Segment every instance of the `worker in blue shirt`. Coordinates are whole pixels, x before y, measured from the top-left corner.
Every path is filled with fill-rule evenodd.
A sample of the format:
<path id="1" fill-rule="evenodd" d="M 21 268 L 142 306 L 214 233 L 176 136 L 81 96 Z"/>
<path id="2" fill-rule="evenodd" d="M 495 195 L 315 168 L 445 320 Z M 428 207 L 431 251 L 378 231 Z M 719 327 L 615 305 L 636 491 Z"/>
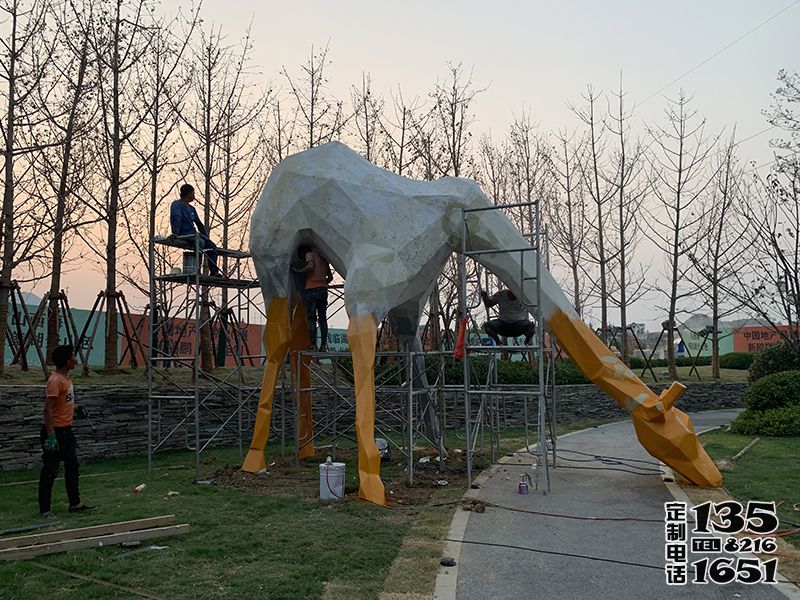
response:
<path id="1" fill-rule="evenodd" d="M 191 204 L 195 199 L 195 194 L 193 186 L 189 184 L 185 184 L 180 187 L 180 199 L 173 201 L 170 210 L 170 222 L 172 234 L 170 237 L 174 240 L 177 236 L 194 235 L 199 232 L 199 240 L 200 250 L 206 254 L 211 275 L 216 277 L 222 274 L 217 265 L 217 247 L 209 238 L 206 230 L 195 209 Z"/>

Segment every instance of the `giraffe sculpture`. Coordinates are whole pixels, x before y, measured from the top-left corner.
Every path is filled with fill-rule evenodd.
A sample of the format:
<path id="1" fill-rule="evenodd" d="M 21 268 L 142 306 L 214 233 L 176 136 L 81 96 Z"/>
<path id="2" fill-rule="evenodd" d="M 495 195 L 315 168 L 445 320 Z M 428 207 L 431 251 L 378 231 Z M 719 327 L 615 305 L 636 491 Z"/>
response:
<path id="1" fill-rule="evenodd" d="M 349 321 L 348 339 L 353 358 L 356 402 L 356 430 L 359 452 L 360 498 L 379 504 L 385 504 L 383 483 L 380 478 L 380 457 L 374 438 L 375 397 L 374 376 L 375 344 L 378 324 L 388 315 L 406 349 L 419 349 L 418 328 L 421 310 L 450 253 L 461 251 L 464 219 L 469 233 L 465 248 L 470 251 L 522 248 L 530 245 L 502 211 L 462 212 L 466 209 L 488 207 L 492 204 L 472 180 L 448 177 L 432 182 L 413 181 L 374 166 L 345 145 L 334 142 L 290 156 L 274 168 L 252 217 L 250 247 L 267 309 L 267 324 L 264 336 L 267 359 L 252 442 L 241 469 L 251 472 L 264 468 L 264 449 L 268 437 L 274 389 L 287 351 L 309 346 L 301 306 L 290 307 L 290 260 L 299 243 L 314 243 L 345 279 L 344 300 Z M 648 452 L 697 485 L 714 486 L 721 484 L 721 474 L 700 445 L 688 416 L 673 405 L 686 388 L 676 381 L 658 397 L 625 366 L 579 318 L 565 294 L 548 271 L 540 267 L 540 302 L 547 328 L 587 377 L 630 412 L 639 441 Z M 476 259 L 530 306 L 535 302 L 535 260 L 524 261 L 520 252 L 476 254 Z M 314 454 L 310 444 L 302 443 L 310 431 L 310 397 L 301 398 L 301 445 L 301 457 Z M 438 427 L 434 416 L 429 416 L 429 429 Z"/>

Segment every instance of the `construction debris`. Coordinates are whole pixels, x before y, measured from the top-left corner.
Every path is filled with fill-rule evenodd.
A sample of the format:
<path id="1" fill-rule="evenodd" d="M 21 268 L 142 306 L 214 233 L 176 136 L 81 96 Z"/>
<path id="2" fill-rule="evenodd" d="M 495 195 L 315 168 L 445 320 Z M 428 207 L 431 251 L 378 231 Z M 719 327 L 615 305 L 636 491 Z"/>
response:
<path id="1" fill-rule="evenodd" d="M 739 452 L 730 459 L 734 462 L 740 458 L 760 441 L 760 437 L 756 437 Z"/>
<path id="2" fill-rule="evenodd" d="M 165 515 L 158 517 L 73 529 L 9 538 L 0 540 L 0 560 L 16 560 L 30 558 L 36 556 L 80 549 L 128 543 L 188 533 L 191 527 L 187 524 L 174 525 L 175 515 Z"/>

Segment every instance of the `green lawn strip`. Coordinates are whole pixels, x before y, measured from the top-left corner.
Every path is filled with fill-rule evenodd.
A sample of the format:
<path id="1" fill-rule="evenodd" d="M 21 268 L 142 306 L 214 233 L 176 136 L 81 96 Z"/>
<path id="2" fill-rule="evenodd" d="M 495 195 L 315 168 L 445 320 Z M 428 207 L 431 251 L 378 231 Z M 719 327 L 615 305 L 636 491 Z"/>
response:
<path id="1" fill-rule="evenodd" d="M 800 523 L 800 512 L 793 509 L 793 504 L 800 502 L 800 479 L 797 475 L 797 458 L 800 454 L 800 437 L 761 437 L 761 441 L 735 462 L 733 469 L 723 471 L 724 485 L 736 499 L 744 503 L 750 500 L 783 503 L 778 509 L 778 515 L 781 520 L 781 530 L 797 527 L 788 522 Z M 702 435 L 701 440 L 706 450 L 713 459 L 731 462 L 731 458 L 752 441 L 753 437 L 734 434 L 721 430 L 713 430 Z M 800 533 L 783 538 L 800 549 Z"/>
<path id="2" fill-rule="evenodd" d="M 698 380 L 697 373 L 693 371 L 690 375 L 691 366 L 681 367 L 677 367 L 678 378 L 682 381 L 687 383 L 691 383 L 700 381 L 705 382 L 713 382 L 711 365 L 709 365 L 695 367 L 701 378 L 702 379 Z M 735 369 L 720 369 L 720 382 L 727 383 L 748 383 L 748 371 Z M 652 367 L 658 378 L 658 383 L 669 383 L 671 379 L 666 375 L 661 375 L 667 371 L 666 367 Z M 653 383 L 653 377 L 648 369 L 643 375 L 641 369 L 632 369 L 637 376 L 641 376 L 641 379 L 646 383 Z"/>
<path id="3" fill-rule="evenodd" d="M 36 558 L 46 564 L 173 598 L 249 598 L 253 597 L 310 598 L 321 597 L 326 581 L 340 579 L 350 580 L 376 598 L 409 525 L 408 521 L 388 520 L 385 509 L 358 502 L 329 505 L 316 501 L 301 501 L 294 498 L 251 494 L 240 490 L 192 484 L 193 468 L 157 471 L 151 479 L 146 478 L 143 458 L 99 461 L 91 466 L 105 472 L 138 464 L 140 470 L 81 480 L 82 494 L 87 501 L 99 503 L 99 510 L 83 515 L 67 514 L 63 482 L 56 482 L 53 505 L 64 527 L 79 527 L 173 513 L 179 523 L 186 522 L 193 526 L 190 534 L 146 542 L 142 545 L 167 545 L 170 549 L 111 560 L 112 556 L 124 550 L 118 547 L 86 550 Z M 52 595 L 54 582 L 63 578 L 20 562 L 0 564 L 0 583 L 19 598 L 35 598 Z M 3 487 L 0 529 L 36 523 L 36 485 Z M 77 581 L 59 583 L 59 598 L 114 597 L 115 591 Z M 210 475 L 230 458 L 238 458 L 237 450 L 213 450 L 203 458 L 216 457 L 211 465 L 204 465 L 204 475 Z M 193 456 L 185 451 L 157 458 L 191 465 Z M 135 495 L 131 489 L 144 481 L 147 485 L 143 492 Z M 177 491 L 180 495 L 168 497 L 167 491 Z M 35 471 L 27 471 L 27 478 L 34 479 Z"/>
<path id="4" fill-rule="evenodd" d="M 457 504 L 442 506 L 433 506 L 421 509 L 413 515 L 413 523 L 394 562 L 384 585 L 383 591 L 389 593 L 407 593 L 432 594 L 444 544 L 455 511 L 460 509 Z M 445 488 L 433 494 L 430 504 L 453 502 L 462 498 L 465 489 Z"/>

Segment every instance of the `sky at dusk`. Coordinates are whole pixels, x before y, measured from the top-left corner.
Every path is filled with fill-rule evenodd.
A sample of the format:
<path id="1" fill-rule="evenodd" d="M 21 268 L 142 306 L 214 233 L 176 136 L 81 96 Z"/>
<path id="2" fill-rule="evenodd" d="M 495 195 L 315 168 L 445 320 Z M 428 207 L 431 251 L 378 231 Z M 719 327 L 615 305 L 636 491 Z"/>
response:
<path id="1" fill-rule="evenodd" d="M 681 87 L 694 97 L 694 108 L 708 117 L 710 132 L 736 125 L 739 140 L 760 132 L 768 126 L 761 111 L 770 104 L 778 69 L 800 70 L 800 1 L 783 0 L 690 2 L 682 0 L 669 2 L 619 1 L 542 2 L 412 1 L 401 2 L 289 2 L 233 0 L 204 0 L 203 9 L 204 27 L 219 25 L 233 44 L 252 22 L 255 64 L 274 88 L 286 87 L 279 74 L 281 67 L 296 75 L 313 48 L 329 44 L 329 88 L 336 97 L 349 102 L 350 86 L 360 82 L 363 71 L 371 75 L 374 90 L 388 99 L 390 89 L 400 86 L 406 98 L 424 97 L 436 81 L 446 77 L 447 61 L 459 62 L 472 71 L 474 85 L 488 88 L 476 98 L 474 134 L 491 131 L 497 141 L 503 137 L 513 116 L 525 108 L 545 132 L 577 126 L 567 102 L 578 102 L 587 83 L 599 90 L 615 91 L 622 73 L 629 106 L 637 105 L 634 126 L 643 134 L 647 123 L 663 120 L 664 96 L 675 97 Z M 78 271 L 64 276 L 72 305 L 87 308 L 103 285 L 102 275 Z M 758 135 L 740 146 L 741 156 L 759 165 L 773 159 L 768 140 L 779 135 L 775 130 Z M 733 45 L 660 93 L 660 89 L 735 41 Z M 657 320 L 657 316 L 634 306 L 633 318 Z M 162 0 L 161 9 L 169 13 L 179 5 L 173 0 Z M 748 35 L 749 31 L 788 6 L 779 16 Z M 143 299 L 132 297 L 133 305 L 143 306 Z"/>

